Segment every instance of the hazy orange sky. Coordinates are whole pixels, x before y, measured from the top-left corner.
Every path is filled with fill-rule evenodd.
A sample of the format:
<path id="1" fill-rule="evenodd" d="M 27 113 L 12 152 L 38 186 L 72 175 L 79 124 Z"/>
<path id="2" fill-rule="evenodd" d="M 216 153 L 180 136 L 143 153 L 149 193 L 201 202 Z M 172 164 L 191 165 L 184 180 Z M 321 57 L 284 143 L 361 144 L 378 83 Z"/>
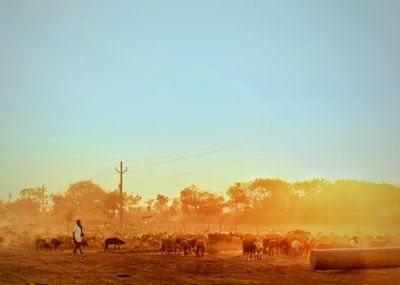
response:
<path id="1" fill-rule="evenodd" d="M 0 90 L 1 102 L 0 123 L 1 129 L 0 152 L 0 198 L 7 200 L 9 191 L 16 195 L 22 188 L 46 185 L 50 193 L 65 191 L 70 183 L 83 179 L 91 179 L 110 191 L 118 186 L 118 176 L 114 168 L 122 159 L 129 168 L 125 176 L 126 190 L 149 198 L 160 192 L 176 196 L 182 188 L 191 184 L 223 193 L 234 182 L 263 177 L 281 178 L 292 182 L 318 176 L 330 179 L 349 178 L 400 184 L 399 126 L 400 46 L 400 3 L 395 1 L 123 1 L 116 3 L 101 1 L 16 1 L 2 0 L 0 4 Z M 167 163 L 147 165 L 173 159 Z"/>

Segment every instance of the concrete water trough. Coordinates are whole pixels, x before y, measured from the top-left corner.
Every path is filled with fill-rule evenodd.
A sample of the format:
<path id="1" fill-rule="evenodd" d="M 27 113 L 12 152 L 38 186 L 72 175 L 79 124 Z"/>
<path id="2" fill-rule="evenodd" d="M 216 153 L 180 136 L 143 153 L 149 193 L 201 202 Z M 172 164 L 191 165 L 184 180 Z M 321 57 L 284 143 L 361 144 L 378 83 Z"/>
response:
<path id="1" fill-rule="evenodd" d="M 339 269 L 351 269 L 374 268 L 400 267 L 400 247 L 393 248 L 360 248 L 338 249 L 315 249 L 310 252 L 310 263 L 311 269 L 316 270 Z"/>

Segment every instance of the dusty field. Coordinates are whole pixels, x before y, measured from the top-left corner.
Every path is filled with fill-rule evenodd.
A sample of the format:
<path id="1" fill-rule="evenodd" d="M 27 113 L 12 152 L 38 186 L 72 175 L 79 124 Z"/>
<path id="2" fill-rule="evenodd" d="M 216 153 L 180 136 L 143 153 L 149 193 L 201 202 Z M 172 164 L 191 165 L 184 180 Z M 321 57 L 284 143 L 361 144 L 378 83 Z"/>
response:
<path id="1" fill-rule="evenodd" d="M 214 255 L 207 255 L 202 258 L 177 256 L 167 256 L 156 253 L 135 253 L 112 251 L 106 253 L 98 251 L 87 251 L 83 255 L 73 254 L 69 252 L 37 252 L 32 250 L 0 249 L 0 284 L 289 284 L 371 284 L 400 284 L 400 268 L 359 270 L 345 270 L 313 271 L 309 269 L 308 259 L 274 258 L 263 257 L 261 261 L 248 261 L 238 252 Z"/>

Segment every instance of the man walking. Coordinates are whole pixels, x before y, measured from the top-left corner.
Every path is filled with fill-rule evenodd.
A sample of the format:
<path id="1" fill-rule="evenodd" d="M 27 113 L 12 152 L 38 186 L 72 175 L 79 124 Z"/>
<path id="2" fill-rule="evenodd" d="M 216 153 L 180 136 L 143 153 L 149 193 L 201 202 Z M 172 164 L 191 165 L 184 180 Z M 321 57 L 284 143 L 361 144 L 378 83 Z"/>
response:
<path id="1" fill-rule="evenodd" d="M 77 220 L 75 226 L 74 224 L 73 233 L 73 237 L 75 245 L 75 247 L 73 253 L 77 253 L 76 250 L 79 249 L 81 254 L 83 253 L 82 251 L 81 244 L 83 235 L 84 236 L 82 227 L 81 222 L 80 220 Z"/>

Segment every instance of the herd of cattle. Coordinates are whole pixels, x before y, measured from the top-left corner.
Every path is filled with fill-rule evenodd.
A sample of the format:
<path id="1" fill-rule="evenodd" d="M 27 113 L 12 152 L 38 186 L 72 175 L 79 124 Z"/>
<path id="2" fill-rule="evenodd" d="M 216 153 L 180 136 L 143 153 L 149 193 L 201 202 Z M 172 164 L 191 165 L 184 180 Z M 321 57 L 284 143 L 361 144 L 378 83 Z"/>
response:
<path id="1" fill-rule="evenodd" d="M 319 234 L 313 235 L 309 232 L 302 230 L 293 230 L 286 233 L 277 232 L 261 235 L 234 233 L 183 234 L 169 234 L 165 233 L 125 235 L 122 239 L 116 237 L 106 238 L 101 235 L 84 236 L 81 245 L 83 249 L 91 248 L 96 249 L 102 249 L 107 252 L 110 245 L 114 245 L 115 250 L 119 250 L 123 244 L 126 249 L 152 249 L 167 255 L 173 254 L 178 255 L 182 254 L 185 256 L 193 254 L 198 257 L 203 256 L 205 251 L 236 250 L 241 249 L 243 254 L 247 255 L 248 259 L 261 259 L 263 254 L 271 257 L 276 256 L 307 257 L 312 249 L 344 248 L 367 247 L 375 247 L 396 246 L 400 245 L 400 234 L 395 235 L 391 234 L 340 236 L 332 233 L 327 235 Z M 37 251 L 46 250 L 61 250 L 72 249 L 74 246 L 72 236 L 59 236 L 52 238 L 47 238 L 37 237 L 35 241 L 35 247 Z M 0 246 L 4 239 L 0 236 Z"/>
<path id="2" fill-rule="evenodd" d="M 36 251 L 45 250 L 55 250 L 59 249 L 62 250 L 66 248 L 73 248 L 74 244 L 72 237 L 62 236 L 58 236 L 60 237 L 50 239 L 38 238 L 36 240 Z M 121 244 L 122 245 L 126 243 L 118 238 L 114 237 L 115 238 L 107 238 L 103 243 L 105 252 L 108 250 L 109 245 L 114 245 L 114 249 L 120 249 Z M 85 249 L 89 247 L 89 243 L 96 242 L 96 236 L 91 236 L 87 238 L 84 238 L 81 243 L 81 248 Z"/>

